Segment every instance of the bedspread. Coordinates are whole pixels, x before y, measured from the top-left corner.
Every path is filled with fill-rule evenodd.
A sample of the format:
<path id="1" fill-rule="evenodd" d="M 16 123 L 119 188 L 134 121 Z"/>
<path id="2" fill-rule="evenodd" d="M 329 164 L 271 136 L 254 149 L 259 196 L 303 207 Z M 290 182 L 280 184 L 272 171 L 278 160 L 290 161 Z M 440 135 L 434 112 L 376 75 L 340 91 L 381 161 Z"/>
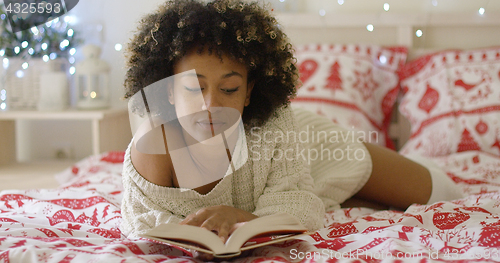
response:
<path id="1" fill-rule="evenodd" d="M 454 261 L 461 259 L 465 262 L 500 262 L 500 169 L 500 157 L 482 152 L 468 151 L 434 159 L 463 190 L 467 197 L 449 202 L 439 202 L 428 205 L 412 205 L 406 211 L 376 210 L 365 208 L 342 209 L 325 214 L 325 227 L 301 239 L 255 249 L 248 256 L 231 259 L 236 262 L 398 262 L 415 262 Z M 169 246 L 138 239 L 127 239 L 118 229 L 121 220 L 120 207 L 122 193 L 121 176 L 123 152 L 111 152 L 84 159 L 56 176 L 62 184 L 58 189 L 9 190 L 0 192 L 0 262 L 186 262 L 195 261 L 184 252 Z"/>

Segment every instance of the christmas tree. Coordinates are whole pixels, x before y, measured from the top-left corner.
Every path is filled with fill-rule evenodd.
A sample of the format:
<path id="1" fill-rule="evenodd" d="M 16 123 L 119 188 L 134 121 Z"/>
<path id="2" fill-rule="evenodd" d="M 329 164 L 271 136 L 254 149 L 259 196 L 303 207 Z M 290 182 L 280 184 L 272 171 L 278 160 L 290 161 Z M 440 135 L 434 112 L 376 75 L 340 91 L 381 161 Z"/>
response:
<path id="1" fill-rule="evenodd" d="M 457 152 L 471 151 L 476 150 L 481 150 L 479 145 L 478 144 L 474 139 L 470 133 L 467 129 L 464 129 L 463 134 L 462 132 L 461 140 L 457 147 Z"/>
<path id="2" fill-rule="evenodd" d="M 335 63 L 331 66 L 330 70 L 330 74 L 328 78 L 327 77 L 327 82 L 325 86 L 325 88 L 330 89 L 333 91 L 340 90 L 342 90 L 342 81 L 340 73 L 340 66 L 338 62 L 336 60 Z"/>
<path id="3" fill-rule="evenodd" d="M 28 58 L 31 57 L 42 57 L 45 61 L 59 57 L 67 58 L 74 55 L 75 50 L 72 48 L 80 44 L 81 40 L 77 38 L 77 33 L 69 25 L 69 20 L 67 16 L 59 17 L 41 25 L 32 27 L 29 29 L 18 32 L 13 32 L 8 21 L 5 7 L 2 3 L 0 6 L 0 56 Z"/>
<path id="4" fill-rule="evenodd" d="M 39 97 L 40 77 L 41 72 L 49 71 L 54 68 L 64 68 L 68 61 L 71 64 L 75 63 L 75 47 L 82 43 L 76 32 L 70 25 L 70 17 L 64 15 L 41 24 L 35 26 L 34 20 L 30 15 L 38 15 L 26 13 L 21 17 L 7 13 L 8 7 L 0 3 L 0 57 L 3 57 L 3 67 L 0 72 L 0 111 L 11 109 L 36 109 Z M 70 67 L 68 73 L 75 74 L 75 67 Z M 49 61 L 57 63 L 44 63 Z M 15 24 L 13 28 L 11 21 Z"/>

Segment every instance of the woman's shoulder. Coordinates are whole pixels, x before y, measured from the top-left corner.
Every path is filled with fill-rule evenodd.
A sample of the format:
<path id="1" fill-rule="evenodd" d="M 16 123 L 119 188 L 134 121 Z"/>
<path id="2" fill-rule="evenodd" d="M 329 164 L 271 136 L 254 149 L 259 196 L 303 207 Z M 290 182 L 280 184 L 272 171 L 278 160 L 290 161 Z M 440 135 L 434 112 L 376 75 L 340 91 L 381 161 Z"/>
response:
<path id="1" fill-rule="evenodd" d="M 132 166 L 137 173 L 139 175 L 150 182 L 157 185 L 164 186 L 173 186 L 173 181 L 174 171 L 172 161 L 169 154 L 146 154 L 138 151 L 133 142 L 132 142 L 127 150 L 128 151 L 127 160 L 126 160 L 128 165 Z"/>

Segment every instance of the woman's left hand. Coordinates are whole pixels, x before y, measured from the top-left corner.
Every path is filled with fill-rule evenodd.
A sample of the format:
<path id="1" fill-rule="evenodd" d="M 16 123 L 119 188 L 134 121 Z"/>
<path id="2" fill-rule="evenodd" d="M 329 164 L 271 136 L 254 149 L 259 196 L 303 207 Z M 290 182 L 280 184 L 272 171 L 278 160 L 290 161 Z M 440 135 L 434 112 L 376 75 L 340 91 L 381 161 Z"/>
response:
<path id="1" fill-rule="evenodd" d="M 221 239 L 225 243 L 231 233 L 241 225 L 258 217 L 251 213 L 237 208 L 223 205 L 219 205 L 217 206 L 213 206 L 200 209 L 196 213 L 188 215 L 180 224 L 184 224 L 202 227 L 217 234 Z"/>

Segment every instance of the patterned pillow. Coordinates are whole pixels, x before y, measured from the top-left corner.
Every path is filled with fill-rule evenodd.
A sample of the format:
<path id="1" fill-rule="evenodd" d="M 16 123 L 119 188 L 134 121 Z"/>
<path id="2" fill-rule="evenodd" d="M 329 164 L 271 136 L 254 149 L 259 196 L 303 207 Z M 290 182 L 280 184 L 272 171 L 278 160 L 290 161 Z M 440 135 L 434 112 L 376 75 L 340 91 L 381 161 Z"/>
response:
<path id="1" fill-rule="evenodd" d="M 336 44 L 330 45 L 326 44 L 320 45 L 310 44 L 296 47 L 296 53 L 297 63 L 303 85 L 298 91 L 298 96 L 292 102 L 293 107 L 300 107 L 325 116 L 345 128 L 354 130 L 359 137 L 363 137 L 365 141 L 389 147 L 394 148 L 392 141 L 388 137 L 388 127 L 390 123 L 390 117 L 399 89 L 399 80 L 398 69 L 404 65 L 407 55 L 407 47 L 382 47 L 374 45 L 358 45 L 352 44 L 346 45 Z"/>
<path id="2" fill-rule="evenodd" d="M 441 156 L 453 153 L 474 150 L 500 155 L 500 47 L 486 49 L 445 51 L 424 56 L 406 65 L 401 72 L 401 84 L 404 94 L 400 107 L 400 112 L 411 122 L 411 137 L 400 153 L 418 153 L 428 156 Z"/>

